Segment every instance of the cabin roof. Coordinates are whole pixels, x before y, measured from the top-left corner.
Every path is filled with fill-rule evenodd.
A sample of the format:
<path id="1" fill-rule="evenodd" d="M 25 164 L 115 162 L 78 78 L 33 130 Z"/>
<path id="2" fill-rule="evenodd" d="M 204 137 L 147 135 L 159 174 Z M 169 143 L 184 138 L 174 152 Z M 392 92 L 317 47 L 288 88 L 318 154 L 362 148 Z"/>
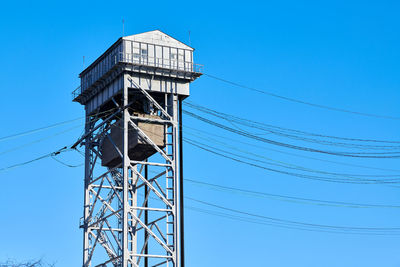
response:
<path id="1" fill-rule="evenodd" d="M 101 55 L 93 62 L 80 73 L 79 76 L 80 77 L 99 62 L 103 57 L 123 40 L 128 40 L 147 43 L 151 44 L 168 46 L 173 47 L 194 51 L 194 48 L 193 48 L 178 40 L 163 32 L 159 30 L 155 30 L 142 33 L 126 36 L 120 38 L 112 45 Z"/>
<path id="2" fill-rule="evenodd" d="M 152 30 L 154 31 L 150 31 L 133 35 L 123 37 L 123 39 L 128 40 L 153 44 L 166 46 L 179 48 L 183 49 L 187 49 L 192 51 L 195 49 L 159 30 Z"/>

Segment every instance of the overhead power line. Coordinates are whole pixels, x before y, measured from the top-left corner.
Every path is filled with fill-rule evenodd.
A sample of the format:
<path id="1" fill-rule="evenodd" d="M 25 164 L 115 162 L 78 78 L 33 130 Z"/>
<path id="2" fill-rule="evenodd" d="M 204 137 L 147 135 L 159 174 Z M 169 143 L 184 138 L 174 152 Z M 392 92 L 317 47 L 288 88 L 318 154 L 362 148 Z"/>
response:
<path id="1" fill-rule="evenodd" d="M 51 138 L 65 133 L 80 127 L 82 126 L 80 124 L 79 126 L 75 126 L 48 136 L 26 143 L 23 144 L 0 152 L 0 155 L 2 155 L 15 151 L 19 149 L 25 148 L 31 145 L 47 140 Z"/>
<path id="2" fill-rule="evenodd" d="M 267 216 L 257 213 L 251 213 L 247 211 L 231 208 L 191 197 L 186 196 L 185 199 L 193 201 L 199 204 L 223 210 L 228 211 L 228 213 L 185 205 L 185 209 L 191 210 L 226 218 L 232 219 L 234 220 L 277 227 L 289 229 L 317 232 L 341 234 L 370 235 L 399 235 L 400 228 L 396 227 L 357 227 L 345 226 L 329 225 L 309 223 L 283 219 Z M 158 198 L 150 196 L 148 198 L 160 202 L 162 201 Z M 140 195 L 144 197 L 144 194 L 138 193 Z"/>
<path id="3" fill-rule="evenodd" d="M 371 204 L 361 203 L 348 202 L 338 201 L 325 200 L 306 198 L 276 194 L 251 190 L 247 190 L 245 189 L 228 186 L 191 179 L 185 178 L 184 180 L 196 185 L 210 188 L 217 191 L 222 191 L 232 193 L 237 193 L 259 198 L 260 197 L 290 202 L 305 204 L 309 204 L 321 206 L 345 207 L 352 208 L 400 208 L 400 205 Z"/>
<path id="4" fill-rule="evenodd" d="M 74 119 L 61 122 L 38 128 L 22 132 L 6 136 L 2 137 L 0 137 L 0 142 L 27 135 L 39 132 L 45 130 L 50 129 L 56 127 L 74 122 L 82 119 L 86 117 L 80 117 Z"/>
<path id="5" fill-rule="evenodd" d="M 391 232 L 385 233 L 352 232 L 344 231 L 340 231 L 320 229 L 312 229 L 303 227 L 293 226 L 282 224 L 271 222 L 267 220 L 263 220 L 262 218 L 257 218 L 249 216 L 237 215 L 230 213 L 223 212 L 190 206 L 184 205 L 189 210 L 211 215 L 230 219 L 236 221 L 244 222 L 261 225 L 265 225 L 269 226 L 282 228 L 286 229 L 306 231 L 312 232 L 329 233 L 335 234 L 358 235 L 390 236 L 394 235 L 398 235 Z M 242 212 L 237 212 L 240 214 Z"/>
<path id="6" fill-rule="evenodd" d="M 82 116 L 84 117 L 80 117 L 73 119 L 64 121 L 56 123 L 41 127 L 29 130 L 23 132 L 17 133 L 11 135 L 0 137 L 0 142 L 16 138 L 32 134 L 46 130 L 56 127 L 71 123 L 86 118 L 86 116 Z M 88 116 L 89 119 L 89 117 L 98 116 L 106 113 L 113 112 L 111 111 L 116 109 L 116 108 L 105 111 L 97 113 L 93 115 Z"/>
<path id="7" fill-rule="evenodd" d="M 324 171 L 305 168 L 304 167 L 275 160 L 250 152 L 235 148 L 234 149 L 243 153 L 277 163 L 273 163 L 244 156 L 216 148 L 200 142 L 185 138 L 185 142 L 194 142 L 200 148 L 212 153 L 231 159 L 239 161 L 242 163 L 267 170 L 303 178 L 320 180 L 334 182 L 356 183 L 358 184 L 363 183 L 372 184 L 396 183 L 400 181 L 400 175 L 363 174 L 351 174 L 331 172 Z M 245 159 L 261 163 L 294 170 L 297 172 L 287 171 L 265 167 L 265 166 L 245 161 Z M 298 172 L 298 171 L 305 172 L 312 172 L 324 175 L 322 176 L 310 175 Z M 206 137 L 207 142 L 211 142 L 216 139 Z M 231 146 L 227 146 L 225 143 L 219 142 L 217 144 L 222 144 L 227 147 L 233 149 Z M 372 179 L 373 178 L 394 178 L 396 179 Z M 363 177 L 370 177 L 371 179 L 366 179 Z M 152 134 L 156 135 L 158 134 L 153 132 Z M 223 153 L 214 153 L 218 151 Z M 231 157 L 236 155 L 236 158 Z M 207 147 L 209 149 L 203 149 Z"/>
<path id="8" fill-rule="evenodd" d="M 252 190 L 240 188 L 218 184 L 215 183 L 205 182 L 202 180 L 190 178 L 184 178 L 184 180 L 194 185 L 202 187 L 206 187 L 216 191 L 221 192 L 221 191 L 235 194 L 246 195 L 250 197 L 260 198 L 264 198 L 293 203 L 306 204 L 321 206 L 343 207 L 350 208 L 396 208 L 394 209 L 400 208 L 400 205 L 378 204 L 373 204 L 352 202 L 338 201 L 316 199 L 293 196 L 284 195 Z M 158 172 L 150 171 L 151 173 L 158 174 Z"/>
<path id="9" fill-rule="evenodd" d="M 53 159 L 59 163 L 65 166 L 72 168 L 80 167 L 84 165 L 84 163 L 78 164 L 76 165 L 68 164 L 56 158 L 56 155 L 51 155 L 52 159 Z"/>
<path id="10" fill-rule="evenodd" d="M 205 138 L 192 133 L 186 133 L 189 135 L 206 141 L 207 144 L 202 143 L 199 141 L 192 140 L 186 137 L 187 140 L 194 142 L 203 146 L 234 155 L 254 161 L 264 163 L 271 165 L 293 170 L 298 170 L 306 172 L 316 173 L 325 175 L 336 176 L 343 176 L 351 178 L 360 177 L 395 177 L 400 178 L 400 174 L 393 175 L 389 174 L 355 174 L 332 172 L 314 169 L 312 169 L 278 160 L 275 160 L 266 156 L 254 153 L 254 152 L 238 148 L 237 146 L 232 146 L 225 143 L 226 142 L 219 141 L 209 137 Z M 258 158 L 256 159 L 234 153 L 214 147 L 210 146 L 209 143 L 217 144 L 226 148 L 237 151 L 244 154 L 252 156 Z M 254 145 L 251 147 L 256 148 Z"/>
<path id="11" fill-rule="evenodd" d="M 312 157 L 305 155 L 296 154 L 285 151 L 263 146 L 257 146 L 257 148 L 262 149 L 267 151 L 271 151 L 304 159 L 305 158 L 318 161 L 330 163 L 340 165 L 355 167 L 360 168 L 377 170 L 382 171 L 386 171 L 400 173 L 400 170 L 394 169 L 383 168 L 371 166 L 362 165 L 349 163 L 345 162 L 341 162 L 314 157 Z M 195 133 L 200 133 L 207 136 L 203 137 L 211 141 L 216 140 L 215 138 L 217 137 L 225 141 L 228 140 L 233 142 L 242 144 L 253 147 L 255 146 L 255 144 L 232 138 L 225 136 L 219 135 L 213 132 L 212 133 L 208 131 L 202 130 L 192 127 L 185 125 L 186 133 L 189 129 L 197 132 Z M 219 144 L 222 141 L 218 141 Z"/>
<path id="12" fill-rule="evenodd" d="M 58 150 L 41 156 L 27 161 L 11 165 L 6 167 L 0 168 L 0 172 L 3 171 L 4 171 L 18 167 L 20 167 L 34 162 L 46 158 L 50 157 L 54 157 L 58 155 L 63 152 L 71 151 L 73 149 L 71 149 L 67 147 L 64 147 Z"/>
<path id="13" fill-rule="evenodd" d="M 199 120 L 222 129 L 232 132 L 245 137 L 259 141 L 278 146 L 299 150 L 303 151 L 319 153 L 331 155 L 347 157 L 368 158 L 400 158 L 400 152 L 373 152 L 369 153 L 363 152 L 350 152 L 332 151 L 301 146 L 277 141 L 263 137 L 258 136 L 244 131 L 236 129 L 208 119 L 197 114 L 184 110 L 183 112 L 188 115 Z"/>
<path id="14" fill-rule="evenodd" d="M 276 218 L 271 217 L 230 208 L 196 199 L 188 197 L 188 198 L 199 203 L 221 209 L 231 212 L 247 216 L 252 218 L 251 221 L 260 220 L 257 223 L 267 224 L 281 227 L 311 231 L 328 232 L 359 234 L 375 234 L 379 235 L 396 234 L 400 229 L 394 227 L 390 228 L 386 227 L 353 227 L 329 225 L 307 223 Z M 363 204 L 343 202 L 318 200 L 303 198 L 286 196 L 247 190 L 241 190 L 241 192 L 273 197 L 277 197 L 292 201 L 315 202 L 322 205 L 337 205 L 350 206 L 354 207 L 358 205 L 360 207 L 376 207 L 397 208 L 400 206 L 383 205 Z M 58 162 L 68 167 L 77 167 L 81 165 L 73 165 L 67 164 L 55 158 L 60 153 L 73 150 L 72 148 L 64 147 L 56 151 L 39 157 L 34 159 L 16 164 L 0 169 L 1 171 L 25 165 L 48 157 L 52 157 Z M 206 184 L 222 189 L 234 191 L 238 191 L 238 189 L 218 185 Z M 360 181 L 374 181 L 376 180 L 364 179 Z M 214 151 L 212 152 L 216 154 L 222 154 Z M 242 162 L 242 161 L 229 157 L 232 159 Z M 226 214 L 226 216 L 232 217 L 232 215 Z M 245 220 L 249 220 L 249 218 L 244 218 Z M 251 163 L 249 164 L 255 166 L 255 165 Z M 250 163 L 244 162 L 244 163 L 248 164 Z M 382 181 L 386 182 L 388 181 L 382 180 Z"/>
<path id="15" fill-rule="evenodd" d="M 283 162 L 284 165 L 277 161 L 279 164 L 274 163 L 270 163 L 252 158 L 232 153 L 203 144 L 194 144 L 193 140 L 188 139 L 184 140 L 202 149 L 221 156 L 250 165 L 256 167 L 261 168 L 272 171 L 308 179 L 314 179 L 327 181 L 359 183 L 396 183 L 398 179 L 365 179 L 361 177 L 398 177 L 395 175 L 369 175 L 349 174 L 333 173 L 315 170 L 304 168 L 300 166 L 296 166 L 291 164 L 287 165 Z M 233 155 L 254 161 L 274 165 L 280 167 L 287 168 L 298 171 L 315 172 L 321 174 L 330 176 L 332 175 L 340 177 L 329 177 L 323 176 L 309 175 L 302 173 L 280 170 L 267 167 L 252 163 L 230 156 L 228 155 Z M 250 152 L 249 151 L 250 155 L 260 157 L 270 160 L 272 160 Z M 216 153 L 215 149 L 220 151 L 223 153 Z M 204 146 L 210 147 L 212 149 L 206 149 Z M 15 167 L 20 165 L 18 164 L 15 166 L 8 166 L 11 167 Z M 39 157 L 40 160 L 42 157 Z M 4 168 L 7 169 L 8 167 Z"/>
<path id="16" fill-rule="evenodd" d="M 201 105 L 195 104 L 191 102 L 185 102 L 184 105 L 188 107 L 216 117 L 233 123 L 238 123 L 247 127 L 255 128 L 263 131 L 268 134 L 271 133 L 282 136 L 301 140 L 306 141 L 318 142 L 323 144 L 342 145 L 353 146 L 362 148 L 369 147 L 377 149 L 386 149 L 390 148 L 395 149 L 400 149 L 400 141 L 368 139 L 357 138 L 353 138 L 337 136 L 327 135 L 316 133 L 314 133 L 268 124 L 236 116 L 212 109 Z M 347 143 L 328 141 L 323 139 L 333 139 L 345 141 L 358 142 L 356 143 Z M 376 143 L 397 144 L 395 145 L 385 145 L 369 144 L 371 143 Z M 307 137 L 303 136 L 310 136 L 313 138 Z M 317 137 L 322 139 L 314 139 Z"/>
<path id="17" fill-rule="evenodd" d="M 186 199 L 192 200 L 192 201 L 212 207 L 247 216 L 262 220 L 270 223 L 276 226 L 289 227 L 293 227 L 297 229 L 319 231 L 329 231 L 343 233 L 361 234 L 384 235 L 399 235 L 400 227 L 361 227 L 341 226 L 309 223 L 278 218 L 262 215 L 258 213 L 253 213 L 246 211 L 235 209 L 193 198 L 187 196 Z"/>
<path id="18" fill-rule="evenodd" d="M 387 171 L 398 171 L 385 168 L 379 168 L 370 166 L 366 166 L 328 160 L 320 158 L 314 158 L 309 156 L 303 155 L 299 155 L 284 151 L 278 150 L 271 148 L 266 148 L 262 147 L 262 148 L 280 153 L 298 157 L 307 158 L 320 161 L 343 165 L 352 166 L 363 168 L 373 169 Z M 72 122 L 76 120 L 84 118 L 84 117 L 74 119 L 58 123 L 35 129 L 23 132 L 23 133 L 16 134 L 0 138 L 0 141 L 5 140 L 8 138 L 11 138 L 20 136 L 55 127 L 58 125 L 62 125 L 66 123 Z M 302 133 L 320 136 L 324 137 L 328 137 L 360 141 L 383 142 L 391 142 L 395 143 L 399 141 L 376 140 L 370 139 L 361 139 L 347 138 L 331 136 L 309 133 L 304 132 L 287 128 L 277 127 L 279 128 L 296 131 Z M 0 155 L 26 146 L 36 142 L 35 140 L 33 142 L 0 152 Z M 213 112 L 217 112 L 229 118 L 231 115 L 213 110 L 207 108 L 202 106 L 197 105 L 197 106 L 202 108 L 200 109 L 205 109 L 209 110 Z M 208 132 L 187 126 L 184 127 L 208 134 Z M 249 145 L 249 144 L 244 142 L 240 140 L 234 140 L 237 142 Z M 103 114 L 101 113 L 106 113 L 111 111 L 106 111 L 93 115 L 96 116 Z M 191 103 L 187 104 L 192 107 L 196 105 Z M 225 136 L 222 138 L 226 139 L 233 140 Z M 218 136 L 214 132 L 211 136 Z M 36 141 L 39 142 L 43 139 L 41 139 Z"/>
<path id="19" fill-rule="evenodd" d="M 383 119 L 400 120 L 400 117 L 383 115 L 354 111 L 330 106 L 319 104 L 309 102 L 298 99 L 288 97 L 280 95 L 263 90 L 245 85 L 222 78 L 209 74 L 203 72 L 203 75 L 222 82 L 238 87 L 246 89 L 260 93 L 266 95 L 283 100 L 291 102 L 305 105 L 309 106 L 328 110 L 341 112 L 353 114 L 362 116 L 378 118 Z"/>
<path id="20" fill-rule="evenodd" d="M 293 172 L 282 170 L 276 169 L 251 162 L 238 158 L 231 156 L 232 153 L 227 153 L 221 150 L 219 150 L 223 152 L 216 151 L 215 148 L 208 146 L 209 148 L 199 144 L 187 139 L 184 139 L 185 142 L 190 144 L 203 150 L 222 157 L 241 163 L 254 167 L 258 168 L 277 173 L 308 179 L 315 180 L 334 182 L 341 183 L 367 184 L 389 184 L 398 183 L 400 180 L 398 179 L 376 179 L 354 178 L 352 179 L 350 178 L 331 177 L 311 175 L 295 172 Z"/>
<path id="21" fill-rule="evenodd" d="M 252 218 L 242 218 L 243 220 L 280 227 L 301 230 L 321 232 L 343 233 L 348 234 L 375 235 L 399 235 L 400 228 L 394 227 L 354 227 L 342 226 L 328 225 L 309 223 L 302 222 L 271 217 L 259 214 L 252 213 L 219 205 L 189 197 L 186 198 L 196 202 L 202 204 L 235 213 L 248 216 Z M 48 157 L 54 157 L 60 154 L 60 153 L 73 150 L 72 148 L 64 147 L 56 151 L 36 158 L 31 160 L 16 164 L 0 169 L 1 171 L 25 165 Z M 207 211 L 211 214 L 213 213 L 223 217 L 235 218 L 230 214 L 219 214 L 212 211 Z M 68 167 L 75 167 L 77 166 L 69 165 L 57 160 L 59 162 Z M 254 218 L 261 221 L 253 221 Z M 303 200 L 309 200 L 311 199 L 301 199 Z M 339 203 L 346 203 L 344 202 L 336 202 Z M 228 188 L 231 190 L 234 188 Z M 382 205 L 376 205 L 377 207 Z M 301 198 L 296 198 L 300 200 Z"/>
<path id="22" fill-rule="evenodd" d="M 367 183 L 396 183 L 400 181 L 400 175 L 380 174 L 354 174 L 331 172 L 306 168 L 304 167 L 276 160 L 248 151 L 243 150 L 236 147 L 230 146 L 223 142 L 217 141 L 211 137 L 202 138 L 194 134 L 189 133 L 189 135 L 193 135 L 198 138 L 206 140 L 207 143 L 212 142 L 222 145 L 230 149 L 236 150 L 236 151 L 263 159 L 263 160 L 256 159 L 226 151 L 188 138 L 184 138 L 185 142 L 189 142 L 197 144 L 198 147 L 215 154 L 215 150 L 223 153 L 216 153 L 227 158 L 232 159 L 232 156 L 236 156 L 240 158 L 249 160 L 261 163 L 280 167 L 292 170 L 304 172 L 310 172 L 325 175 L 323 176 L 307 175 L 307 174 L 284 171 L 254 164 L 254 166 L 273 171 L 299 177 L 321 180 L 328 180 L 333 182 L 338 181 L 336 182 Z M 242 163 L 249 164 L 253 164 L 245 161 L 241 160 Z M 387 178 L 385 179 L 372 179 L 373 178 Z M 157 135 L 157 133 L 152 132 L 152 134 Z M 370 179 L 366 179 L 363 177 L 369 177 Z M 195 129 L 198 131 L 205 132 L 200 130 Z M 210 135 L 214 137 L 214 134 Z M 225 139 L 227 137 L 221 137 Z"/>

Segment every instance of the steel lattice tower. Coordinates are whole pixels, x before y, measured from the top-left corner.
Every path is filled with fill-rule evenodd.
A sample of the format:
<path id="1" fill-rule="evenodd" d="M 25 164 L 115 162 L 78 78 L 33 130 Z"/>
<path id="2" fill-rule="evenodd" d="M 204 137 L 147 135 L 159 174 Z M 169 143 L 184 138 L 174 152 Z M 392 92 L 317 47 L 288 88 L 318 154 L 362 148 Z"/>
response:
<path id="1" fill-rule="evenodd" d="M 189 94 L 189 84 L 201 75 L 200 65 L 193 64 L 193 50 L 194 49 L 159 31 L 153 31 L 121 38 L 80 74 L 81 86 L 73 92 L 74 101 L 84 104 L 86 114 L 85 133 L 74 146 L 85 145 L 84 202 L 84 214 L 80 226 L 84 231 L 83 250 L 83 266 L 168 266 L 179 267 L 183 266 L 183 205 L 181 135 L 181 114 L 182 102 Z"/>

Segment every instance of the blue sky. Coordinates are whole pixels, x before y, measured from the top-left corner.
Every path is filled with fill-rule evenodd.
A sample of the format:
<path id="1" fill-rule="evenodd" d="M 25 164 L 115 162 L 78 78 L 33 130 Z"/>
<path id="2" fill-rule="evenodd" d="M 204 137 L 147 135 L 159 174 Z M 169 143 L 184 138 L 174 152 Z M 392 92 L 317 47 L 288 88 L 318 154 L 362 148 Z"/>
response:
<path id="1" fill-rule="evenodd" d="M 235 3 L 231 1 L 139 1 L 94 1 L 90 2 L 72 1 L 7 1 L 0 10 L 1 88 L 0 102 L 2 133 L 0 137 L 83 116 L 83 108 L 71 100 L 71 91 L 79 85 L 78 73 L 83 69 L 83 55 L 87 64 L 91 62 L 122 35 L 122 19 L 125 19 L 125 35 L 159 29 L 187 43 L 195 47 L 195 61 L 203 65 L 206 73 L 282 95 L 315 103 L 364 112 L 400 117 L 399 64 L 400 60 L 399 7 L 398 1 L 248 1 Z M 400 266 L 399 236 L 370 236 L 335 234 L 285 229 L 228 219 L 187 209 L 186 214 L 186 253 L 188 266 L 240 266 L 309 267 Z M 68 168 L 49 158 L 22 167 L 1 172 L 0 216 L 0 262 L 9 258 L 26 259 L 42 257 L 61 266 L 77 266 L 81 265 L 82 233 L 77 226 L 82 215 L 83 167 Z M 190 101 L 224 112 L 270 124 L 307 131 L 346 137 L 397 140 L 400 128 L 398 120 L 380 119 L 325 110 L 288 102 L 229 85 L 204 76 L 192 84 Z M 230 186 L 279 194 L 330 200 L 369 203 L 399 204 L 399 189 L 390 186 L 341 184 L 307 180 L 268 172 L 213 155 L 185 144 L 185 177 Z M 355 209 L 340 207 L 315 206 L 264 199 L 212 190 L 186 183 L 185 192 L 188 196 L 225 206 L 273 217 L 312 223 L 362 227 L 399 227 L 399 209 Z M 0 142 L 0 168 L 41 156 L 74 142 L 83 131 L 83 120 L 37 133 Z M 315 169 L 351 173 L 376 174 L 380 171 L 323 162 L 302 157 L 307 156 L 373 167 L 399 169 L 397 159 L 354 159 L 325 156 L 287 150 L 301 156 L 290 156 L 271 151 L 268 145 L 256 143 L 251 147 L 227 139 L 230 145 L 275 159 Z M 185 125 L 238 140 L 242 139 L 185 116 Z M 79 153 L 71 152 L 59 156 L 64 162 L 74 165 L 83 163 Z M 187 199 L 187 206 L 204 207 Z"/>

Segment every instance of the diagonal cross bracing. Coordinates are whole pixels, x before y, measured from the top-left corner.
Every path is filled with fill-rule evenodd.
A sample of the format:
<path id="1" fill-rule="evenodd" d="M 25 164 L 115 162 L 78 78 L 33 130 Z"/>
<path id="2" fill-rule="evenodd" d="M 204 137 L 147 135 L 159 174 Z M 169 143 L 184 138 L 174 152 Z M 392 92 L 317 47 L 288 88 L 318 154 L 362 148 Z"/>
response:
<path id="1" fill-rule="evenodd" d="M 99 118 L 89 123 L 85 137 L 85 169 L 85 193 L 84 234 L 84 267 L 111 265 L 121 267 L 143 266 L 144 262 L 148 262 L 152 266 L 180 267 L 179 262 L 179 235 L 177 223 L 179 216 L 176 184 L 178 179 L 177 156 L 177 133 L 176 96 L 165 94 L 165 103 L 159 105 L 169 117 L 164 114 L 163 119 L 143 119 L 130 113 L 130 109 L 125 107 L 112 117 L 105 118 L 106 123 Z M 151 147 L 154 154 L 144 159 L 128 155 L 128 148 L 129 140 L 128 129 L 137 133 L 137 137 L 143 141 L 141 145 Z M 152 135 L 146 133 L 138 126 L 137 121 L 144 121 L 148 123 L 163 124 L 164 133 L 165 147 L 158 146 L 152 139 Z M 104 151 L 102 149 L 103 140 L 109 140 L 121 161 L 112 167 L 105 168 L 101 166 Z M 109 133 L 113 123 L 123 121 L 122 141 L 116 142 Z M 100 261 L 97 252 L 102 246 L 107 256 Z M 146 168 L 154 171 L 156 175 L 149 177 L 143 173 Z"/>

